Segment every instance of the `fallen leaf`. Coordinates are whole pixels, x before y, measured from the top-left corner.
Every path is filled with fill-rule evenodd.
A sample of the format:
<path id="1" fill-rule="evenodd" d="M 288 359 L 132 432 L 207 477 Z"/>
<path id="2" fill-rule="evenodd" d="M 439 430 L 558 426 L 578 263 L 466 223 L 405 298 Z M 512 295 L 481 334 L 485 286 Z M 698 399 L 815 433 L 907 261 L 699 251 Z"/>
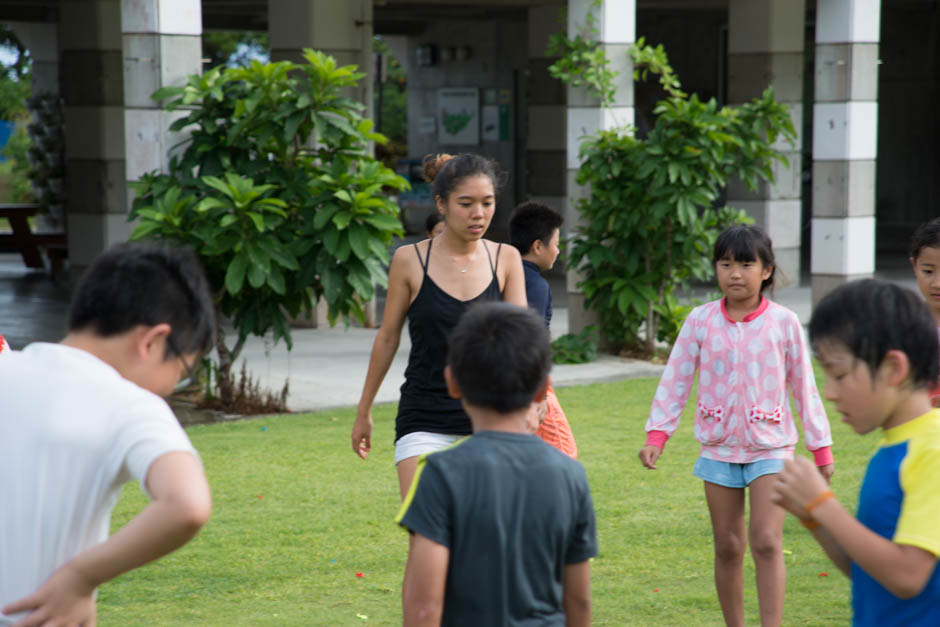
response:
<path id="1" fill-rule="evenodd" d="M 828 572 L 821 572 L 817 574 L 819 575 L 817 576 L 821 577 L 828 577 Z"/>

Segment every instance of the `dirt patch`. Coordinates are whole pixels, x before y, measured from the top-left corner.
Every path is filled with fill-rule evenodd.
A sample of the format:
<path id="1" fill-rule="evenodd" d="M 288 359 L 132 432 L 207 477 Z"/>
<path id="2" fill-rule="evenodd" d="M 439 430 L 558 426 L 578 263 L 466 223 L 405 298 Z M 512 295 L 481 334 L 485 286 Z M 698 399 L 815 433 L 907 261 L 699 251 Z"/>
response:
<path id="1" fill-rule="evenodd" d="M 198 408 L 193 402 L 177 398 L 172 397 L 168 399 L 169 405 L 174 412 L 180 424 L 185 427 L 200 424 L 210 424 L 237 419 L 244 418 L 247 416 L 229 415 L 216 410 Z"/>

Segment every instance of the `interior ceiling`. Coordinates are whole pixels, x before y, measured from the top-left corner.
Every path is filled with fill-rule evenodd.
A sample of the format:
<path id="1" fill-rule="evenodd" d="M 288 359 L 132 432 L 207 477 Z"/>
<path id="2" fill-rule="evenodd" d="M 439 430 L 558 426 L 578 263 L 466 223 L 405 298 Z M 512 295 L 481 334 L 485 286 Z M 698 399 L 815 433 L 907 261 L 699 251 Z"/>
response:
<path id="1" fill-rule="evenodd" d="M 442 19 L 479 20 L 518 19 L 524 18 L 526 8 L 537 2 L 530 0 L 374 0 L 374 28 L 377 33 L 402 34 L 420 32 L 427 22 Z M 280 0 L 202 0 L 203 28 L 207 30 L 265 30 L 267 26 L 267 2 Z M 0 0 L 0 22 L 22 21 L 35 22 L 56 22 L 60 3 L 78 0 Z M 661 8 L 695 10 L 725 10 L 728 0 L 637 0 L 638 9 Z M 537 5 L 556 4 L 560 7 L 566 4 L 565 0 L 538 0 Z"/>
<path id="2" fill-rule="evenodd" d="M 426 22 L 438 19 L 474 19 L 487 20 L 523 16 L 527 6 L 551 4 L 564 6 L 567 0 L 374 0 L 375 31 L 379 33 L 407 32 L 420 31 Z M 201 0 L 203 12 L 203 27 L 207 30 L 266 30 L 268 2 L 279 2 L 285 0 Z M 54 22 L 58 20 L 58 8 L 61 2 L 76 2 L 80 0 L 0 0 L 0 22 L 22 21 L 37 22 Z M 638 10 L 727 11 L 729 0 L 636 0 Z M 882 0 L 883 4 L 898 7 L 937 5 L 939 0 Z M 811 8 L 817 0 L 806 0 Z"/>

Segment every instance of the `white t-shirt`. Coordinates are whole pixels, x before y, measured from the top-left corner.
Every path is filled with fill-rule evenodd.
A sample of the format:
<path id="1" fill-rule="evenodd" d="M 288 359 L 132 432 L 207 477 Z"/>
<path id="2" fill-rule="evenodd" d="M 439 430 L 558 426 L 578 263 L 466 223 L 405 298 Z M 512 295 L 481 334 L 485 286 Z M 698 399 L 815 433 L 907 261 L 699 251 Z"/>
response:
<path id="1" fill-rule="evenodd" d="M 123 378 L 115 369 L 86 351 L 58 344 L 34 343 L 19 352 L 14 351 L 0 359 L 0 606 L 19 599 L 37 589 L 58 567 L 86 549 L 108 539 L 110 516 L 123 484 L 135 478 L 142 485 L 152 462 L 169 451 L 196 452 L 165 400 Z"/>

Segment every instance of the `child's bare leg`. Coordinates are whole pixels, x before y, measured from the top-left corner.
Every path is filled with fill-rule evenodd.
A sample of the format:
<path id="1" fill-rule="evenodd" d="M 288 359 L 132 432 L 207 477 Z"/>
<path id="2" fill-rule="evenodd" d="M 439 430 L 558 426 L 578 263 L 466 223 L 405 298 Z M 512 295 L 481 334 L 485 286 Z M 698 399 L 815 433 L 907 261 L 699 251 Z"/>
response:
<path id="1" fill-rule="evenodd" d="M 726 625 L 733 627 L 744 627 L 743 594 L 743 559 L 747 542 L 745 534 L 744 511 L 745 511 L 744 488 L 729 488 L 705 481 L 705 492 L 712 523 L 715 555 L 714 575 L 716 588 Z"/>
<path id="2" fill-rule="evenodd" d="M 410 488 L 413 479 L 416 472 L 419 456 L 413 456 L 402 460 L 397 465 L 397 470 L 402 501 L 404 501 Z"/>
<path id="3" fill-rule="evenodd" d="M 782 551 L 782 530 L 786 511 L 771 502 L 770 498 L 776 474 L 769 474 L 757 478 L 749 484 L 750 516 L 748 535 L 753 559 L 755 563 L 761 621 L 762 627 L 775 626 L 781 625 L 785 594 L 786 574 Z"/>

